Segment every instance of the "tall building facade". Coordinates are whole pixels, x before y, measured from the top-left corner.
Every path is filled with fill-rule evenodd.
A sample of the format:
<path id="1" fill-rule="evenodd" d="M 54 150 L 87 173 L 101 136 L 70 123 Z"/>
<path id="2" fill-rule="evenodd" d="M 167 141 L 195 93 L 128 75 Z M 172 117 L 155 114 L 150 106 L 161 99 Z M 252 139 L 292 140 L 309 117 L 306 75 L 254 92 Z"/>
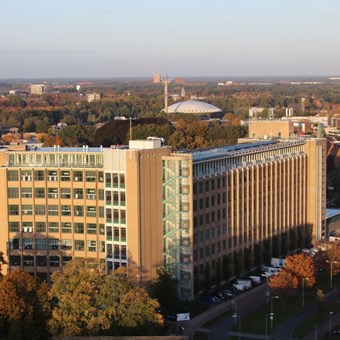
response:
<path id="1" fill-rule="evenodd" d="M 20 146 L 7 150 L 0 151 L 0 196 L 4 206 L 0 213 L 0 248 L 6 255 L 9 270 L 19 267 L 41 279 L 49 281 L 50 274 L 61 268 L 72 258 L 80 257 L 101 262 L 107 271 L 126 265 L 139 269 L 141 284 L 146 285 L 157 277 L 157 269 L 165 265 L 171 268 L 179 283 L 179 291 L 181 299 L 192 299 L 208 275 L 212 277 L 218 276 L 223 258 L 236 252 L 242 257 L 247 248 L 250 252 L 253 264 L 255 246 L 274 239 L 283 240 L 288 234 L 293 238 L 302 230 L 307 233 L 309 228 L 312 238 L 317 240 L 324 237 L 326 164 L 326 140 L 316 138 L 284 141 L 272 140 L 260 141 L 202 151 L 172 153 L 170 148 L 161 146 L 161 140 L 130 141 L 129 146 L 105 148 L 42 148 L 29 150 Z"/>

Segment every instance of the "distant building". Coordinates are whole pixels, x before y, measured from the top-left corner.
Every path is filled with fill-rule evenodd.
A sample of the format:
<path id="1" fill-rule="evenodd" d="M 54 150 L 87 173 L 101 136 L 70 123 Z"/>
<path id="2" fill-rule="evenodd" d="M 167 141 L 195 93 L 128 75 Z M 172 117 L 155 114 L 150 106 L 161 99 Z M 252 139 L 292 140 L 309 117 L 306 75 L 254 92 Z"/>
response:
<path id="1" fill-rule="evenodd" d="M 293 108 L 291 107 L 289 108 L 287 108 L 285 109 L 286 117 L 292 117 L 293 115 Z"/>
<path id="2" fill-rule="evenodd" d="M 46 88 L 44 84 L 33 84 L 31 85 L 30 86 L 30 93 L 36 95 L 41 95 L 45 93 L 46 92 Z"/>
<path id="3" fill-rule="evenodd" d="M 227 81 L 226 81 L 225 85 L 228 86 L 229 86 L 233 85 L 233 81 L 229 80 Z"/>
<path id="4" fill-rule="evenodd" d="M 256 118 L 258 113 L 260 113 L 265 109 L 261 107 L 253 107 L 249 109 L 249 117 L 252 118 Z"/>
<path id="5" fill-rule="evenodd" d="M 176 85 L 177 84 L 185 84 L 185 79 L 181 77 L 176 77 L 174 81 Z"/>
<path id="6" fill-rule="evenodd" d="M 154 84 L 158 84 L 161 83 L 161 78 L 160 74 L 154 72 L 153 75 L 152 81 Z"/>
<path id="7" fill-rule="evenodd" d="M 92 102 L 92 101 L 101 99 L 101 95 L 97 93 L 90 93 L 92 94 L 87 94 L 86 97 L 88 102 Z"/>

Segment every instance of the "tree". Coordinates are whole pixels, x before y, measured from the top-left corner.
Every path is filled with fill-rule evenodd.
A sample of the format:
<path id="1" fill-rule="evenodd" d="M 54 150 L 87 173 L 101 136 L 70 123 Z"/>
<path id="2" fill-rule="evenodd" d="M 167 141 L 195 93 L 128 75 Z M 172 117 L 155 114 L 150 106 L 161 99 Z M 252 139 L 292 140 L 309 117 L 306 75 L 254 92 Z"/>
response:
<path id="1" fill-rule="evenodd" d="M 98 293 L 104 281 L 104 274 L 99 268 L 91 269 L 83 259 L 76 259 L 67 263 L 62 272 L 54 272 L 51 277 L 53 282 L 50 294 L 52 301 L 55 301 L 55 305 L 52 311 L 52 317 L 49 324 L 52 334 L 66 336 L 94 335 L 110 328 L 111 322 L 104 310 L 99 308 Z"/>
<path id="2" fill-rule="evenodd" d="M 318 308 L 319 313 L 321 313 L 324 307 L 325 303 L 325 297 L 323 292 L 320 288 L 319 290 L 318 288 L 316 296 L 316 301 Z"/>
<path id="3" fill-rule="evenodd" d="M 119 268 L 106 277 L 98 264 L 89 266 L 85 260 L 81 259 L 72 260 L 64 267 L 63 272 L 57 272 L 52 275 L 51 299 L 55 301 L 52 317 L 49 323 L 52 333 L 58 336 L 99 335 L 117 335 L 138 333 L 143 329 L 143 334 L 157 330 L 164 320 L 156 310 L 160 306 L 156 300 L 149 297 L 145 290 L 139 287 L 134 281 L 135 275 L 126 268 Z"/>
<path id="4" fill-rule="evenodd" d="M 298 280 L 296 276 L 292 275 L 289 271 L 285 270 L 280 270 L 276 275 L 272 276 L 269 280 L 269 287 L 273 290 L 275 295 L 279 296 L 282 300 L 282 306 L 284 310 L 284 307 L 285 299 L 291 294 L 292 290 L 298 287 Z"/>
<path id="5" fill-rule="evenodd" d="M 49 337 L 47 330 L 47 320 L 50 315 L 50 308 L 47 296 L 48 288 L 45 282 L 39 285 L 32 276 L 25 272 L 16 269 L 6 275 L 0 283 L 0 338 L 17 339 L 45 339 Z"/>
<path id="6" fill-rule="evenodd" d="M 177 287 L 178 282 L 172 274 L 170 269 L 165 267 L 157 269 L 157 278 L 153 284 L 153 294 L 160 304 L 161 308 L 167 310 L 171 310 L 175 309 L 178 305 L 179 301 Z"/>
<path id="7" fill-rule="evenodd" d="M 340 244 L 336 243 L 332 243 L 331 246 L 326 249 L 325 254 L 325 264 L 328 272 L 330 273 L 331 269 L 331 263 L 332 265 L 332 274 L 333 276 L 339 273 L 340 271 Z"/>
<path id="8" fill-rule="evenodd" d="M 315 274 L 315 269 L 313 261 L 311 257 L 305 254 L 294 254 L 296 255 L 287 256 L 285 263 L 284 271 L 288 272 L 298 279 L 299 285 L 302 285 L 302 281 L 304 278 L 304 283 L 306 287 L 311 287 L 316 283 Z"/>

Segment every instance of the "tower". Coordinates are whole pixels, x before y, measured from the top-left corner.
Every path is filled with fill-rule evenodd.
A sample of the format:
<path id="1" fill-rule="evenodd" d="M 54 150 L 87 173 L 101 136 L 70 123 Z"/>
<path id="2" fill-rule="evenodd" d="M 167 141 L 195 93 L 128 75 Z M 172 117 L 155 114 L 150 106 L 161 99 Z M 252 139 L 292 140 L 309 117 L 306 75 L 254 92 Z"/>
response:
<path id="1" fill-rule="evenodd" d="M 164 85 L 164 104 L 165 110 L 164 108 L 165 113 L 168 113 L 168 79 L 167 75 L 166 75 L 163 81 Z"/>

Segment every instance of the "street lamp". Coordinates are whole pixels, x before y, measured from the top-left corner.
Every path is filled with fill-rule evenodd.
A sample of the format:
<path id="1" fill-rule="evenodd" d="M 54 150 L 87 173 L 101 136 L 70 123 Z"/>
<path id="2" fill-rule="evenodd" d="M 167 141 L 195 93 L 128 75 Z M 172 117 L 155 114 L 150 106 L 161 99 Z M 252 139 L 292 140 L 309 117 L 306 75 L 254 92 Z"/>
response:
<path id="1" fill-rule="evenodd" d="M 309 280 L 309 278 L 307 277 L 303 277 L 302 280 L 302 307 L 304 307 L 304 285 L 305 280 Z"/>
<path id="2" fill-rule="evenodd" d="M 331 336 L 331 332 L 332 322 L 332 318 L 333 312 L 331 311 L 329 311 L 329 336 Z"/>
<path id="3" fill-rule="evenodd" d="M 270 312 L 271 312 L 270 314 L 274 315 L 273 310 L 273 299 L 277 299 L 280 297 L 278 296 L 272 296 L 271 299 L 271 308 Z M 273 318 L 271 318 L 271 328 L 273 328 Z"/>
<path id="4" fill-rule="evenodd" d="M 234 313 L 233 317 L 235 318 L 235 326 L 237 322 L 237 310 L 236 297 L 235 297 L 232 302 L 232 303 L 234 306 Z"/>
<path id="5" fill-rule="evenodd" d="M 272 321 L 273 317 L 274 317 L 274 313 L 268 313 L 270 314 L 266 314 L 265 319 L 265 327 L 266 325 L 265 332 L 265 339 L 268 339 L 268 325 L 267 323 L 268 319 L 268 315 Z"/>
<path id="6" fill-rule="evenodd" d="M 338 261 L 332 261 L 326 260 L 326 262 L 330 263 L 330 287 L 332 290 L 332 279 L 333 281 L 332 276 L 332 271 L 333 263 L 338 263 Z"/>
<path id="7" fill-rule="evenodd" d="M 236 324 L 237 318 L 238 320 L 238 326 L 239 340 L 241 339 L 241 316 L 239 315 L 237 315 L 237 313 L 233 314 L 232 316 L 235 320 L 235 326 Z"/>
<path id="8" fill-rule="evenodd" d="M 261 274 L 261 276 L 266 277 L 267 284 L 266 289 L 266 296 L 267 304 L 269 304 L 269 295 L 270 297 L 269 287 L 268 282 L 269 284 L 268 277 L 266 274 Z"/>
<path id="9" fill-rule="evenodd" d="M 319 339 L 318 338 L 318 326 L 316 325 L 314 326 L 315 330 L 315 340 Z"/>

